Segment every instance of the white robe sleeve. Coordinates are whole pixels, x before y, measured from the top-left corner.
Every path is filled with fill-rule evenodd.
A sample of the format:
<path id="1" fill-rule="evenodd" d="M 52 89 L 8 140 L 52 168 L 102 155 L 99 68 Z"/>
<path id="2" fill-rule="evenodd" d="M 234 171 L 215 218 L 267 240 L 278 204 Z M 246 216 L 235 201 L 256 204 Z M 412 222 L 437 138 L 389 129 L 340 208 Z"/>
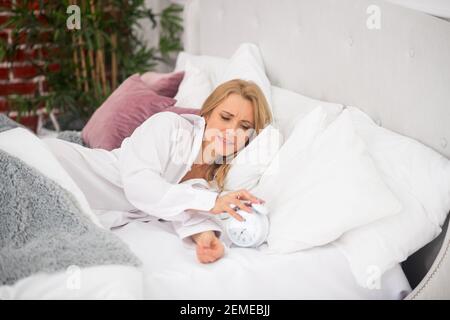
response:
<path id="1" fill-rule="evenodd" d="M 188 210 L 184 221 L 173 221 L 172 224 L 175 231 L 183 242 L 184 245 L 189 248 L 195 248 L 195 244 L 191 237 L 193 235 L 201 232 L 210 231 L 215 231 L 217 237 L 220 238 L 222 230 L 218 224 L 214 222 L 211 218 L 204 215 L 198 213 L 193 210 Z"/>
<path id="2" fill-rule="evenodd" d="M 124 191 L 128 201 L 138 209 L 148 214 L 170 221 L 186 221 L 188 213 L 184 210 L 191 209 L 208 211 L 214 207 L 218 193 L 210 190 L 197 189 L 187 184 L 175 184 L 167 182 L 162 176 L 165 166 L 170 162 L 173 140 L 173 134 L 187 134 L 180 131 L 180 120 L 179 115 L 169 112 L 160 112 L 151 117 L 135 130 L 131 136 L 123 141 L 119 155 L 119 165 Z"/>

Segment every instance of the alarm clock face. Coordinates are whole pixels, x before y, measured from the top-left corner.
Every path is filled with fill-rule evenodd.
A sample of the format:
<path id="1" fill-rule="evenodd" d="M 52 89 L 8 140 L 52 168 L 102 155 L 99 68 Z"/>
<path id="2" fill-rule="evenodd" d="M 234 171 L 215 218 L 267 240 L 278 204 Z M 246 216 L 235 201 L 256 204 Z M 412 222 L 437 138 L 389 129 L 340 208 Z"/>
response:
<path id="1" fill-rule="evenodd" d="M 228 236 L 232 242 L 241 247 L 255 247 L 261 244 L 266 238 L 268 230 L 268 221 L 267 216 L 255 212 L 249 213 L 239 209 L 238 213 L 246 220 L 241 222 L 235 219 L 229 219 L 227 224 L 226 229 Z"/>

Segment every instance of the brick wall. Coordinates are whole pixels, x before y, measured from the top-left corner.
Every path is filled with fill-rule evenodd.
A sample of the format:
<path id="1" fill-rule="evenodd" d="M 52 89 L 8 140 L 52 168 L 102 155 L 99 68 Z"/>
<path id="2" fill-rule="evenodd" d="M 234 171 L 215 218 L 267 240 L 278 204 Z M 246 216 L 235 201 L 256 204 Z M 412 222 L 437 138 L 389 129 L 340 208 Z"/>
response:
<path id="1" fill-rule="evenodd" d="M 51 52 L 48 46 L 51 39 L 51 30 L 44 28 L 39 35 L 39 42 L 42 38 L 42 44 L 38 44 L 29 49 L 24 45 L 26 35 L 20 33 L 15 39 L 14 43 L 20 44 L 12 59 L 3 58 L 0 62 L 0 112 L 7 112 L 11 109 L 6 98 L 11 95 L 18 95 L 30 98 L 36 95 L 45 95 L 47 91 L 47 87 L 45 77 L 36 65 L 32 65 L 32 60 L 39 65 L 39 61 L 46 59 Z M 19 0 L 0 0 L 0 25 L 8 21 L 12 15 L 11 9 L 17 5 L 22 5 Z M 7 27 L 0 27 L 0 38 L 9 44 L 13 44 L 13 32 L 11 28 L 12 26 Z M 36 16 L 45 24 L 45 18 L 40 16 L 36 10 Z M 58 70 L 58 66 L 54 65 L 49 69 L 54 71 Z M 32 3 L 28 6 L 30 10 L 36 9 Z"/>

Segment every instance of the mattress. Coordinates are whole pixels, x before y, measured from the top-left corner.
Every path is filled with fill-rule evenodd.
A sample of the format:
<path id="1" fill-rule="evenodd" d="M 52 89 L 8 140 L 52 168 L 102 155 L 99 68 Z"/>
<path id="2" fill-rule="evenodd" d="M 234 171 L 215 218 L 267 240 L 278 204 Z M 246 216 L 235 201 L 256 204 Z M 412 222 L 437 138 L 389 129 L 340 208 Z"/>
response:
<path id="1" fill-rule="evenodd" d="M 128 244 L 131 249 L 143 262 L 144 282 L 144 298 L 150 299 L 261 299 L 402 299 L 412 290 L 399 264 L 386 272 L 379 283 L 375 283 L 371 289 L 360 287 L 354 279 L 346 259 L 336 247 L 329 245 L 285 255 L 266 253 L 264 244 L 258 249 L 226 247 L 225 256 L 220 260 L 211 264 L 202 264 L 197 261 L 194 247 L 188 247 L 178 238 L 169 222 L 161 221 L 156 218 L 146 222 L 137 220 L 112 230 L 115 234 Z"/>

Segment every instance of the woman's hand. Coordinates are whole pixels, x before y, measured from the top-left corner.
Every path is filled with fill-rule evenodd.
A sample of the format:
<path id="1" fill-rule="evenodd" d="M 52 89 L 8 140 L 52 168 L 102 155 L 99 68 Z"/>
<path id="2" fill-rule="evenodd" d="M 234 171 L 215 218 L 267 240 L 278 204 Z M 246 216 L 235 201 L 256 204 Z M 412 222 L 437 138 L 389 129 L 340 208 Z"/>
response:
<path id="1" fill-rule="evenodd" d="M 198 260 L 202 263 L 210 263 L 215 261 L 221 258 L 224 254 L 224 247 L 221 241 L 217 237 L 214 231 L 206 231 L 196 234 L 192 235 L 192 238 L 197 245 L 196 250 Z"/>
<path id="2" fill-rule="evenodd" d="M 216 199 L 215 205 L 210 211 L 211 213 L 218 214 L 225 212 L 227 212 L 233 217 L 240 221 L 244 220 L 241 215 L 238 214 L 230 205 L 234 205 L 238 208 L 247 212 L 251 213 L 252 211 L 248 204 L 244 203 L 243 200 L 251 201 L 253 203 L 264 203 L 263 199 L 259 199 L 246 190 L 243 189 L 238 191 L 227 193 L 226 195 L 220 196 Z"/>

